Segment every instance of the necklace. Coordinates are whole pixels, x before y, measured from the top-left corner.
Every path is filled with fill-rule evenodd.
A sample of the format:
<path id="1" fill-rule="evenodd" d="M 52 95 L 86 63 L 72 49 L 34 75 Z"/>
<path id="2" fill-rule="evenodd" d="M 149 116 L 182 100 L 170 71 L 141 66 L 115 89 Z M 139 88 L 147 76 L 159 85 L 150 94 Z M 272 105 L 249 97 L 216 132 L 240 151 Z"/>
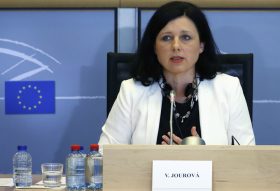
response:
<path id="1" fill-rule="evenodd" d="M 183 115 L 182 115 L 177 111 L 176 107 L 176 103 L 174 101 L 173 109 L 176 121 L 179 120 L 180 120 L 181 125 L 183 122 L 184 124 L 184 120 L 189 118 L 190 115 L 195 103 L 198 101 L 198 88 L 197 88 L 198 86 L 196 80 L 195 80 L 193 84 L 193 91 L 191 95 L 187 97 L 187 99 L 185 103 L 188 109 L 189 106 L 189 108 L 185 114 Z"/>
<path id="2" fill-rule="evenodd" d="M 176 124 L 179 119 L 180 121 L 180 123 L 183 124 L 185 119 L 189 118 L 190 115 L 195 103 L 198 101 L 198 86 L 200 82 L 199 77 L 195 76 L 195 77 L 192 83 L 191 84 L 191 91 L 185 100 L 186 108 L 189 108 L 185 114 L 183 115 L 180 114 L 176 109 L 176 105 L 175 101 L 173 104 L 173 108 Z M 162 82 L 159 82 L 159 85 L 162 91 L 163 96 L 167 96 L 168 98 L 170 90 L 172 89 L 169 84 L 167 84 L 165 79 L 163 75 L 162 79 L 163 78 Z"/>

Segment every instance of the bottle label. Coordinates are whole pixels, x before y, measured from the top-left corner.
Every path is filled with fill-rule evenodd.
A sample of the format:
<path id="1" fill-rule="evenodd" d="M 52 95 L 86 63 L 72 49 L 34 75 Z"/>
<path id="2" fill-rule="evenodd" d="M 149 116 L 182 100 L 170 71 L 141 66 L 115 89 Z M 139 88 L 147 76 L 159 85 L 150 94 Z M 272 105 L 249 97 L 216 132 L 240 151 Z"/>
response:
<path id="1" fill-rule="evenodd" d="M 66 178 L 67 187 L 70 188 L 83 188 L 85 185 L 85 159 L 81 157 L 82 158 L 76 157 L 71 157 L 67 159 L 67 163 Z"/>
<path id="2" fill-rule="evenodd" d="M 88 188 L 102 188 L 103 176 L 103 162 L 102 157 L 92 157 L 88 156 L 86 162 L 86 184 Z"/>
<path id="3" fill-rule="evenodd" d="M 31 186 L 32 182 L 32 173 L 30 168 L 15 168 L 13 173 L 13 177 L 15 186 L 25 187 L 27 186 Z"/>

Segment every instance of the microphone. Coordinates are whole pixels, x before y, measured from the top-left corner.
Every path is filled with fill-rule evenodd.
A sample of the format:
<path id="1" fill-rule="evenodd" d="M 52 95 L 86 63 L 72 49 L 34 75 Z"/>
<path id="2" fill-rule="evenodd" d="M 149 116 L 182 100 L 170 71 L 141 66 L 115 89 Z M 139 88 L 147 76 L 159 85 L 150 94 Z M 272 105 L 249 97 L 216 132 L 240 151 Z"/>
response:
<path id="1" fill-rule="evenodd" d="M 173 143 L 173 111 L 174 113 L 173 108 L 175 101 L 175 91 L 173 90 L 171 90 L 170 93 L 169 97 L 170 95 L 170 118 L 169 122 L 170 126 L 170 140 L 169 144 L 172 145 Z"/>
<path id="2" fill-rule="evenodd" d="M 191 136 L 184 138 L 181 143 L 181 145 L 206 145 L 205 141 L 201 138 L 198 136 Z"/>

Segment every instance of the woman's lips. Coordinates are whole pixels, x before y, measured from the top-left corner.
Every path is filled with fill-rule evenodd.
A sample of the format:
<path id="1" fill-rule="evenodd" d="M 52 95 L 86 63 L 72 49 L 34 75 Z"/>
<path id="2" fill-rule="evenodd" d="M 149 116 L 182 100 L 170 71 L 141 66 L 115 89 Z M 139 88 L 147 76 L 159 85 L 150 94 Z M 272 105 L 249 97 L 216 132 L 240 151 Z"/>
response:
<path id="1" fill-rule="evenodd" d="M 175 57 L 171 57 L 170 59 L 172 63 L 180 63 L 185 59 L 183 57 L 177 56 L 173 56 Z"/>

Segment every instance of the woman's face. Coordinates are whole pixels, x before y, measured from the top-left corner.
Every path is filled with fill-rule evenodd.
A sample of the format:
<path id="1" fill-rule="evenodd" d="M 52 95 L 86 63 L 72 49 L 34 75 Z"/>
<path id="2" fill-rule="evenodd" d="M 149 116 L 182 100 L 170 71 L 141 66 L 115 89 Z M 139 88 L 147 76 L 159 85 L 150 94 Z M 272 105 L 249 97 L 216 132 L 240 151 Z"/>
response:
<path id="1" fill-rule="evenodd" d="M 155 53 L 159 62 L 163 67 L 164 73 L 168 75 L 186 74 L 195 75 L 195 65 L 198 59 L 200 53 L 202 53 L 204 48 L 204 44 L 200 41 L 198 32 L 195 25 L 190 19 L 185 16 L 181 16 L 169 22 L 159 33 L 156 38 L 155 47 Z"/>

